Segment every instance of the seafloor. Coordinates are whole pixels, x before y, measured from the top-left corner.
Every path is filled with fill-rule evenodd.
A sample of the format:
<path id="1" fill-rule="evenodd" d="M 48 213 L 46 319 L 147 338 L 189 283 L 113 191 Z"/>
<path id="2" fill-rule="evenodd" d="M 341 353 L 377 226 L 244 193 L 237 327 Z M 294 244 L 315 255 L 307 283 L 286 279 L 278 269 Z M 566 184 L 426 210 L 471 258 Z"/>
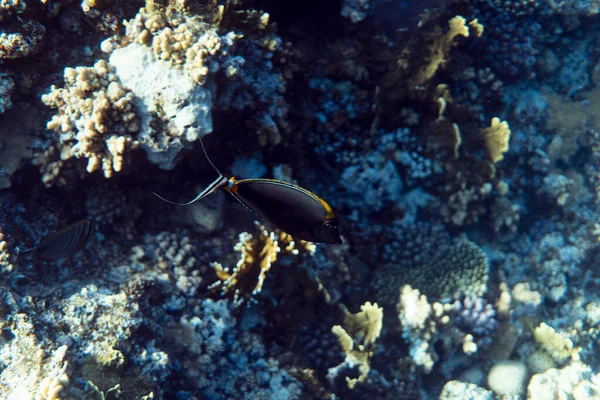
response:
<path id="1" fill-rule="evenodd" d="M 567 400 L 600 399 L 600 211 L 600 0 L 345 0 L 341 1 L 147 0 L 0 0 L 0 399 L 320 399 Z M 273 178 L 295 183 L 324 197 L 337 210 L 344 243 L 338 246 L 297 241 L 272 226 L 262 225 L 227 193 L 217 193 L 188 207 L 171 206 L 152 195 L 153 190 L 175 201 L 188 201 L 217 176 L 202 153 L 201 136 L 215 165 L 238 178 Z M 84 249 L 58 262 L 43 262 L 35 251 L 18 254 L 57 229 L 84 218 L 95 220 L 95 234 Z"/>

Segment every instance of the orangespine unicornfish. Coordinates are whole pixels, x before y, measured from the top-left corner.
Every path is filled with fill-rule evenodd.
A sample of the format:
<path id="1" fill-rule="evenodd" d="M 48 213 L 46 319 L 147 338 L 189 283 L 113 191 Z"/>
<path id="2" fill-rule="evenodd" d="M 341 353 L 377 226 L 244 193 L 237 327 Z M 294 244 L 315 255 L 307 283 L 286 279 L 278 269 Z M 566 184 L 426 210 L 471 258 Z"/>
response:
<path id="1" fill-rule="evenodd" d="M 17 248 L 17 254 L 27 253 L 35 250 L 37 258 L 46 261 L 56 261 L 62 258 L 69 257 L 73 255 L 87 244 L 94 230 L 94 224 L 92 220 L 86 219 L 82 219 L 72 224 L 62 228 L 55 232 L 46 236 L 40 240 L 37 246 L 29 249 L 21 249 Z"/>
<path id="2" fill-rule="evenodd" d="M 200 200 L 219 189 L 223 189 L 229 193 L 249 210 L 275 227 L 297 239 L 313 242 L 319 242 L 331 244 L 341 244 L 342 240 L 339 234 L 337 217 L 333 209 L 326 201 L 309 191 L 296 185 L 279 180 L 267 179 L 245 179 L 237 180 L 222 173 L 211 161 L 201 140 L 202 149 L 209 163 L 219 176 L 205 189 L 192 200 L 185 203 L 178 203 L 170 201 L 155 193 L 154 194 L 162 200 L 171 204 L 185 206 Z"/>

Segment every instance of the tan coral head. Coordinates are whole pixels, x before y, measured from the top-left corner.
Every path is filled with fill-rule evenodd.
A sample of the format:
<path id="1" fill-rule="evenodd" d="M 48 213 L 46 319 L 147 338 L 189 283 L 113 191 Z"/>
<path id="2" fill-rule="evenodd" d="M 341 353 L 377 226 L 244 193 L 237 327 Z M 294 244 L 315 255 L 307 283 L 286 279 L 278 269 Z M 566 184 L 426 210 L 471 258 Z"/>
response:
<path id="1" fill-rule="evenodd" d="M 323 199 L 311 192 L 303 188 L 284 181 L 269 179 L 247 179 L 237 180 L 233 177 L 228 177 L 219 171 L 211 162 L 202 143 L 206 158 L 219 175 L 209 186 L 188 203 L 175 203 L 153 193 L 162 200 L 177 205 L 189 205 L 220 189 L 224 189 L 228 192 L 249 210 L 278 229 L 300 240 L 333 244 L 341 244 L 342 240 L 339 233 L 337 217 L 332 207 Z"/>

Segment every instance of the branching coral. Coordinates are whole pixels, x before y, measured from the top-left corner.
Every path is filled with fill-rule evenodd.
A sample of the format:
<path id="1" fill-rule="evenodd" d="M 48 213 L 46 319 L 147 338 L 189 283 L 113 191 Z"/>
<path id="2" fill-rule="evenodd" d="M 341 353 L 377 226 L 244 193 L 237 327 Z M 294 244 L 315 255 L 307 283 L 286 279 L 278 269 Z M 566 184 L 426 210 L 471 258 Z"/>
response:
<path id="1" fill-rule="evenodd" d="M 34 20 L 26 20 L 21 22 L 16 31 L 7 33 L 6 31 L 0 29 L 0 60 L 5 59 L 11 59 L 25 57 L 34 52 L 46 33 L 46 29 L 38 22 Z"/>
<path id="2" fill-rule="evenodd" d="M 85 207 L 87 216 L 95 220 L 97 225 L 97 229 L 101 231 L 108 227 L 119 233 L 129 239 L 133 239 L 136 235 L 136 231 L 135 226 L 142 213 L 141 204 L 144 194 L 135 189 L 130 190 L 125 193 L 118 184 L 106 181 L 93 187 L 86 191 L 85 202 Z"/>
<path id="3" fill-rule="evenodd" d="M 0 229 L 0 272 L 7 273 L 12 272 L 13 268 L 11 261 L 11 254 L 9 251 L 9 245 L 4 235 Z"/>
<path id="4" fill-rule="evenodd" d="M 440 342 L 445 354 L 454 354 L 460 348 L 465 355 L 471 355 L 477 352 L 481 344 L 486 344 L 485 339 L 476 339 L 474 335 L 464 330 L 464 324 L 460 323 L 462 306 L 457 302 L 453 304 L 429 303 L 426 296 L 422 295 L 417 289 L 413 289 L 410 285 L 405 285 L 401 290 L 397 310 L 402 328 L 402 336 L 409 346 L 409 353 L 415 365 L 420 366 L 427 373 L 431 372 L 439 358 L 436 343 Z M 445 358 L 453 361 L 445 368 L 454 369 L 461 361 L 457 354 L 453 357 Z M 495 328 L 495 321 L 491 320 L 482 324 L 481 329 L 485 330 L 484 324 L 488 325 L 489 332 Z"/>
<path id="5" fill-rule="evenodd" d="M 146 245 L 144 250 L 147 254 L 156 264 L 159 274 L 158 279 L 165 282 L 172 281 L 179 290 L 183 293 L 192 296 L 196 294 L 202 279 L 198 270 L 195 256 L 196 246 L 192 244 L 186 232 L 181 235 L 166 232 L 162 232 L 153 237 L 149 236 L 145 238 Z"/>
<path id="6" fill-rule="evenodd" d="M 313 243 L 302 241 L 297 242 L 289 235 L 278 230 L 270 231 L 264 226 L 256 222 L 258 233 L 256 239 L 252 234 L 244 232 L 239 235 L 239 242 L 234 246 L 234 250 L 240 253 L 240 258 L 236 266 L 231 270 L 216 262 L 212 264 L 219 280 L 210 286 L 211 289 L 219 290 L 221 294 L 232 297 L 235 305 L 239 306 L 250 299 L 261 291 L 265 279 L 268 272 L 277 259 L 280 252 L 285 254 L 298 255 L 301 249 L 311 255 L 315 253 L 316 247 Z"/>
<path id="7" fill-rule="evenodd" d="M 583 400 L 597 398 L 600 396 L 600 388 L 598 384 L 598 379 L 600 379 L 600 374 L 594 374 L 591 367 L 580 362 L 575 362 L 561 369 L 552 368 L 542 373 L 534 375 L 531 379 L 527 388 L 527 400 L 548 399 L 564 399 Z"/>
<path id="8" fill-rule="evenodd" d="M 127 38 L 141 44 L 145 44 L 151 47 L 156 58 L 165 61 L 177 68 L 184 68 L 197 83 L 203 84 L 209 72 L 215 72 L 219 67 L 219 63 L 215 58 L 226 55 L 228 49 L 238 37 L 233 32 L 222 38 L 217 34 L 216 29 L 222 19 L 224 8 L 215 4 L 210 5 L 201 13 L 193 14 L 184 2 L 170 1 L 165 5 L 155 1 L 147 1 L 146 6 L 141 9 L 134 19 L 127 23 Z"/>
<path id="9" fill-rule="evenodd" d="M 344 362 L 337 366 L 329 369 L 328 375 L 328 379 L 333 380 L 337 377 L 341 370 L 357 367 L 360 373 L 358 378 L 345 377 L 349 389 L 353 389 L 357 383 L 364 382 L 370 370 L 370 366 L 369 361 L 374 352 L 375 343 L 381 332 L 383 320 L 383 308 L 378 307 L 376 303 L 367 302 L 361 306 L 361 311 L 355 314 L 350 313 L 347 309 L 344 309 L 345 316 L 343 326 L 337 325 L 333 326 L 332 331 L 338 338 L 340 344 L 346 355 Z"/>
<path id="10" fill-rule="evenodd" d="M 383 76 L 382 88 L 386 97 L 395 98 L 407 96 L 415 98 L 423 99 L 432 94 L 427 90 L 426 85 L 447 62 L 451 50 L 456 44 L 459 37 L 479 36 L 483 35 L 483 27 L 476 19 L 467 24 L 464 17 L 458 15 L 448 21 L 449 29 L 445 34 L 440 26 L 435 26 L 420 30 L 420 37 L 408 43 L 394 63 L 387 74 Z M 396 91 L 399 87 L 404 89 L 397 93 L 387 92 L 395 87 Z"/>
<path id="11" fill-rule="evenodd" d="M 193 315 L 183 317 L 176 323 L 171 324 L 164 330 L 169 348 L 175 348 L 179 353 L 177 360 L 182 364 L 181 374 L 197 387 L 191 388 L 202 397 L 218 400 L 223 400 L 240 397 L 261 399 L 301 399 L 301 384 L 291 377 L 283 366 L 273 358 L 269 357 L 260 336 L 251 330 L 238 326 L 237 320 L 233 314 L 233 306 L 225 300 L 202 299 Z M 187 393 L 180 389 L 179 393 Z"/>
<path id="12" fill-rule="evenodd" d="M 90 173 L 102 168 L 105 176 L 109 177 L 123 169 L 125 151 L 138 145 L 132 136 L 139 130 L 139 123 L 132 106 L 133 95 L 120 84 L 106 61 L 100 60 L 92 67 L 67 68 L 64 72 L 65 87 L 60 89 L 53 86 L 50 93 L 41 97 L 45 104 L 58 109 L 58 113 L 48 123 L 48 128 L 53 130 L 59 135 L 57 143 L 61 161 L 67 160 L 74 156 L 88 158 L 87 169 Z M 45 172 L 42 179 L 46 185 L 51 185 L 54 179 L 52 175 Z M 43 171 L 48 165 L 43 161 L 43 157 L 37 157 Z"/>
<path id="13" fill-rule="evenodd" d="M 136 43 L 132 43 L 111 53 L 108 61 L 115 69 L 116 74 L 124 86 L 131 90 L 136 108 L 143 111 L 138 113 L 140 121 L 140 129 L 137 139 L 147 154 L 149 160 L 165 169 L 170 169 L 174 167 L 178 153 L 200 137 L 212 130 L 212 122 L 210 114 L 212 103 L 210 92 L 205 88 L 199 85 L 183 70 L 172 67 L 168 62 L 155 58 L 150 48 Z"/>
<path id="14" fill-rule="evenodd" d="M 569 360 L 579 361 L 579 353 L 581 349 L 574 346 L 573 342 L 563 334 L 556 332 L 552 327 L 542 322 L 534 331 L 534 336 L 535 340 L 539 345 L 542 351 L 546 352 L 558 365 L 564 365 Z"/>

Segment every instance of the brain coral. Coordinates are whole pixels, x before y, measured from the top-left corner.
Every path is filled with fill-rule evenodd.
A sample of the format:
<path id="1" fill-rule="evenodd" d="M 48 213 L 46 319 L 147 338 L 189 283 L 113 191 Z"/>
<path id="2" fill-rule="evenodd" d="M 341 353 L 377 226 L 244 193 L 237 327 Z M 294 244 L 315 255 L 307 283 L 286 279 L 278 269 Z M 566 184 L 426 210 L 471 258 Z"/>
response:
<path id="1" fill-rule="evenodd" d="M 403 285 L 408 284 L 418 289 L 429 298 L 434 300 L 451 299 L 458 299 L 464 296 L 481 297 L 487 290 L 487 283 L 489 275 L 489 268 L 487 256 L 475 243 L 465 239 L 461 239 L 454 245 L 450 247 L 439 256 L 410 267 L 400 267 L 396 264 L 391 264 L 379 270 L 377 274 L 376 283 L 377 291 L 376 295 L 379 300 L 387 304 L 392 304 L 396 299 L 398 291 Z"/>

